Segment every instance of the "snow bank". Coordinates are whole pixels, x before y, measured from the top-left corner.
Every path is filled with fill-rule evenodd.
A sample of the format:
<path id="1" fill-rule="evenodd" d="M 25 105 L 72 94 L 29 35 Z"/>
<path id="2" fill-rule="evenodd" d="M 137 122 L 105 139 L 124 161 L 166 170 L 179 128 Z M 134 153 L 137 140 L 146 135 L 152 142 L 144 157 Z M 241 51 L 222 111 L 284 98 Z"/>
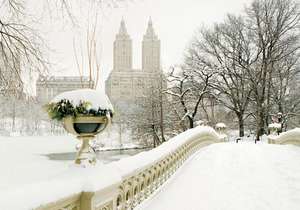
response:
<path id="1" fill-rule="evenodd" d="M 77 89 L 79 90 L 70 91 L 62 93 L 56 96 L 51 102 L 55 103 L 58 102 L 63 99 L 68 99 L 74 106 L 78 105 L 83 101 L 92 103 L 90 108 L 96 109 L 100 108 L 103 109 L 112 110 L 113 112 L 113 107 L 108 97 L 105 93 L 104 90 L 82 89 Z"/>

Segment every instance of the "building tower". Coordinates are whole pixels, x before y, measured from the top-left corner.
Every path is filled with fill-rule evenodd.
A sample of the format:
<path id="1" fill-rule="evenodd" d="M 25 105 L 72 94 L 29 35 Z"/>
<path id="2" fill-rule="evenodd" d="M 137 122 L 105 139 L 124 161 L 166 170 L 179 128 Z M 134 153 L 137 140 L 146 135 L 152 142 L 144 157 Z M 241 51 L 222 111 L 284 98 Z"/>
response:
<path id="1" fill-rule="evenodd" d="M 114 42 L 113 57 L 113 70 L 118 71 L 127 70 L 127 71 L 132 69 L 132 41 L 129 35 L 128 35 L 124 20 L 122 19 L 119 31 Z"/>
<path id="2" fill-rule="evenodd" d="M 143 37 L 142 46 L 142 69 L 143 71 L 152 72 L 159 71 L 160 69 L 160 41 L 154 31 L 151 18 L 150 18 L 148 23 L 148 27 L 147 28 L 146 33 Z"/>

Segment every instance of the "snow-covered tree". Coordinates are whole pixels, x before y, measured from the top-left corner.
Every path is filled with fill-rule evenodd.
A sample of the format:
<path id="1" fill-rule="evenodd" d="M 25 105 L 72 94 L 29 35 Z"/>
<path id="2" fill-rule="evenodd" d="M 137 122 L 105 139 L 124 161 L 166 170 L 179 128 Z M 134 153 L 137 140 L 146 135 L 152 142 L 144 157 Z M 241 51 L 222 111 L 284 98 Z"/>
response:
<path id="1" fill-rule="evenodd" d="M 166 141 L 171 134 L 171 128 L 173 125 L 170 120 L 169 115 L 170 110 L 167 109 L 167 98 L 164 92 L 166 88 L 166 82 L 164 74 L 160 73 L 153 80 L 151 84 L 144 84 L 149 86 L 145 90 L 143 98 L 139 99 L 137 111 L 131 116 L 131 121 L 133 124 L 132 130 L 133 129 L 137 138 L 142 139 L 151 139 L 151 143 L 154 147 Z"/>
<path id="2" fill-rule="evenodd" d="M 256 0 L 247 9 L 246 22 L 247 20 L 247 26 L 252 37 L 253 47 L 256 52 L 256 62 L 249 68 L 247 68 L 247 74 L 252 84 L 253 92 L 253 103 L 255 107 L 256 125 L 257 129 L 256 136 L 256 140 L 260 137 L 266 129 L 266 121 L 270 113 L 272 88 L 272 79 L 276 74 L 276 68 L 282 65 L 290 55 L 296 53 L 300 48 L 299 42 L 300 36 L 299 28 L 300 26 L 300 12 L 299 4 L 292 0 L 264 0 L 260 1 Z M 275 83 L 274 85 L 280 85 Z"/>
<path id="3" fill-rule="evenodd" d="M 232 15 L 228 15 L 223 23 L 215 24 L 212 29 L 202 28 L 197 36 L 193 40 L 188 50 L 187 57 L 190 63 L 197 65 L 201 65 L 206 67 L 207 71 L 215 71 L 216 73 L 213 79 L 214 81 L 211 85 L 216 100 L 233 112 L 234 112 L 238 120 L 240 136 L 244 136 L 244 123 L 246 111 L 250 100 L 251 89 L 245 69 L 249 67 L 253 61 L 250 61 L 252 53 L 250 49 L 251 45 L 245 24 L 242 18 Z M 249 61 L 240 65 L 239 63 L 241 59 Z"/>
<path id="4" fill-rule="evenodd" d="M 174 104 L 174 108 L 176 109 L 176 113 L 180 118 L 180 123 L 187 121 L 187 125 L 183 124 L 182 126 L 184 129 L 189 128 L 193 128 L 200 106 L 201 101 L 209 94 L 209 87 L 211 80 L 212 76 L 214 75 L 214 71 L 206 71 L 206 66 L 200 66 L 194 65 L 188 61 L 187 61 L 185 66 L 177 67 L 173 67 L 169 74 L 168 79 L 170 85 L 166 93 L 170 95 Z"/>
<path id="5" fill-rule="evenodd" d="M 284 113 L 285 117 L 290 112 L 295 116 L 294 111 L 288 111 L 297 109 L 299 102 L 297 100 L 290 100 L 291 82 L 297 71 L 297 65 L 299 56 L 300 42 L 300 21 L 299 4 L 292 0 L 254 0 L 241 16 L 228 15 L 222 23 L 216 24 L 211 28 L 202 28 L 193 40 L 191 45 L 188 49 L 187 58 L 194 66 L 205 66 L 207 71 L 216 71 L 217 73 L 213 78 L 214 82 L 210 85 L 211 91 L 215 96 L 223 105 L 236 114 L 239 124 L 240 132 L 240 136 L 244 136 L 244 121 L 248 116 L 252 116 L 256 123 L 256 140 L 266 131 L 272 113 L 274 109 Z"/>

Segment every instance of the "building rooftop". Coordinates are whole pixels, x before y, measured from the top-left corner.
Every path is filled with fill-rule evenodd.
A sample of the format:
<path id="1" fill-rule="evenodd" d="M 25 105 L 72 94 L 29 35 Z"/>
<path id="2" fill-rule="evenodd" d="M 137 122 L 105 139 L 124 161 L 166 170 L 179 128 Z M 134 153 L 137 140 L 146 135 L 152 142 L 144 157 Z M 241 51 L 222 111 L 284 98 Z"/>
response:
<path id="1" fill-rule="evenodd" d="M 90 77 L 85 76 L 79 77 L 81 76 L 50 76 L 46 77 L 39 77 L 37 82 L 49 82 L 54 81 L 52 82 L 61 81 L 77 81 L 75 82 L 84 81 L 89 81 L 90 79 Z"/>

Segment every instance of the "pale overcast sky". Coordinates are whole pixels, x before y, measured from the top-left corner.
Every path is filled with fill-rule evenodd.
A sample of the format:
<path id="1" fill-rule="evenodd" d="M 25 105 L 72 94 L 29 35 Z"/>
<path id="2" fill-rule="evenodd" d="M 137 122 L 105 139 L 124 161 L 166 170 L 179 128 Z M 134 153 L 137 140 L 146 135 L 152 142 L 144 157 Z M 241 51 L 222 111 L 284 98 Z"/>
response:
<path id="1" fill-rule="evenodd" d="M 134 68 L 140 68 L 141 64 L 141 43 L 144 32 L 145 33 L 149 17 L 151 16 L 155 30 L 161 41 L 162 52 L 161 56 L 163 69 L 167 69 L 171 65 L 181 62 L 182 56 L 185 48 L 197 29 L 203 24 L 208 26 L 216 22 L 222 21 L 227 13 L 232 13 L 239 14 L 251 0 L 135 0 L 131 0 L 117 8 L 110 9 L 104 8 L 98 10 L 101 15 L 98 28 L 99 28 L 98 39 L 99 51 L 101 51 L 102 75 L 102 80 L 105 80 L 112 68 L 113 41 L 120 25 L 120 21 L 123 17 L 126 23 L 127 29 L 133 41 L 133 62 Z M 49 45 L 54 51 L 50 53 L 50 61 L 56 63 L 53 67 L 52 74 L 59 75 L 78 75 L 73 52 L 73 39 L 77 40 L 81 39 L 83 46 L 85 41 L 84 35 L 87 16 L 84 10 L 88 9 L 83 6 L 90 1 L 81 1 L 80 12 L 78 14 L 79 24 L 82 28 L 73 29 L 60 23 L 59 25 L 53 21 L 48 24 L 44 25 L 44 31 Z M 92 17 L 92 9 L 89 9 Z"/>

